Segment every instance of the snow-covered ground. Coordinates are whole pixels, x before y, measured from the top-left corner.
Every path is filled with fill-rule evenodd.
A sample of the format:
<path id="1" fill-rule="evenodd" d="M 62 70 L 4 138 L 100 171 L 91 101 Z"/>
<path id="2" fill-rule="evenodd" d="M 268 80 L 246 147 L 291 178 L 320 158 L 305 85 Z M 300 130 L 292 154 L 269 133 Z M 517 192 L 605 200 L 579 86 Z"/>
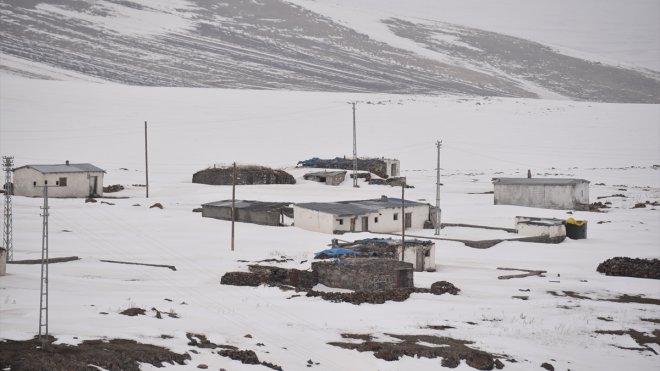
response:
<path id="1" fill-rule="evenodd" d="M 542 100 L 373 95 L 177 88 L 147 88 L 85 82 L 32 80 L 4 75 L 0 76 L 0 153 L 15 156 L 16 166 L 32 163 L 90 162 L 107 170 L 105 185 L 120 184 L 128 187 L 106 203 L 85 204 L 83 199 L 50 199 L 50 257 L 77 255 L 82 260 L 50 265 L 50 332 L 62 342 L 73 343 L 92 338 L 129 338 L 187 352 L 186 332 L 202 333 L 214 342 L 254 350 L 261 360 L 281 365 L 285 370 L 303 370 L 311 358 L 321 370 L 420 370 L 440 368 L 440 360 L 405 357 L 395 363 L 377 359 L 372 355 L 326 345 L 344 333 L 368 333 L 385 340 L 388 334 L 432 334 L 474 341 L 477 348 L 515 358 L 518 363 L 504 362 L 506 370 L 531 370 L 548 361 L 558 370 L 657 370 L 658 356 L 649 351 L 621 349 L 639 346 L 628 336 L 596 335 L 595 330 L 636 330 L 649 333 L 659 326 L 640 318 L 660 318 L 659 306 L 556 297 L 547 291 L 572 291 L 600 300 L 626 294 L 660 298 L 660 284 L 654 280 L 602 276 L 595 269 L 601 261 L 616 256 L 660 258 L 660 220 L 657 208 L 630 209 L 635 203 L 660 200 L 660 155 L 659 105 L 605 104 Z M 405 302 L 389 302 L 383 305 L 332 303 L 267 287 L 251 288 L 219 285 L 220 277 L 227 271 L 246 270 L 248 262 L 285 256 L 294 260 L 280 266 L 308 268 L 315 252 L 324 249 L 333 236 L 293 228 L 236 224 L 236 251 L 229 251 L 230 222 L 203 218 L 191 210 L 203 203 L 231 197 L 231 187 L 191 184 L 192 173 L 215 163 L 251 163 L 285 168 L 299 180 L 295 185 L 237 187 L 237 198 L 297 202 L 374 198 L 384 195 L 398 197 L 401 189 L 364 185 L 355 190 L 348 181 L 336 188 L 302 180 L 296 161 L 310 158 L 349 155 L 352 150 L 352 118 L 350 100 L 357 104 L 358 154 L 400 158 L 403 173 L 415 187 L 406 191 L 407 199 L 435 201 L 435 140 L 442 140 L 442 221 L 512 228 L 515 215 L 566 218 L 567 211 L 493 205 L 492 195 L 475 193 L 492 190 L 492 176 L 524 176 L 529 168 L 535 174 L 590 179 L 591 200 L 621 192 L 629 198 L 611 198 L 613 208 L 604 213 L 576 212 L 574 217 L 588 220 L 588 240 L 569 240 L 557 245 L 505 242 L 484 250 L 469 248 L 458 242 L 438 242 L 436 256 L 437 272 L 415 273 L 415 286 L 428 287 L 435 281 L 449 280 L 462 290 L 458 296 L 415 294 Z M 0 278 L 0 339 L 28 339 L 38 330 L 39 265 L 8 265 L 8 275 Z M 14 197 L 14 259 L 38 259 L 41 246 L 41 199 Z M 194 370 L 202 362 L 212 369 L 257 370 L 263 366 L 244 365 L 200 348 L 187 365 L 165 367 L 174 370 Z M 498 281 L 499 267 L 548 270 L 547 276 Z M 483 239 L 500 238 L 504 232 L 446 228 L 441 237 Z M 180 318 L 126 317 L 118 312 L 134 306 L 176 312 Z M 144 199 L 144 177 L 144 121 L 149 121 L 150 199 Z M 103 263 L 103 259 L 174 265 L 177 270 Z M 442 331 L 426 329 L 426 325 L 448 325 L 456 328 Z M 376 236 L 362 233 L 341 236 L 347 239 Z M 157 201 L 164 205 L 164 210 L 148 208 Z M 528 302 L 511 298 L 515 295 L 529 295 Z"/>

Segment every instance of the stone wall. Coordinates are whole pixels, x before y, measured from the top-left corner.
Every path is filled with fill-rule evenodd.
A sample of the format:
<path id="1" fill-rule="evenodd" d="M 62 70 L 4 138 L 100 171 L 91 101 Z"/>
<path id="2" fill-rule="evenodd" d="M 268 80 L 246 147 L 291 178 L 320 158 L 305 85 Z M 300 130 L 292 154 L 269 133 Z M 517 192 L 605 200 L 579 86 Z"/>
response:
<path id="1" fill-rule="evenodd" d="M 314 271 L 306 271 L 294 269 L 289 269 L 272 266 L 250 265 L 248 267 L 251 273 L 267 277 L 268 282 L 273 283 L 277 283 L 297 287 L 310 288 L 314 286 L 318 283 L 317 273 Z"/>
<path id="2" fill-rule="evenodd" d="M 331 262 L 316 262 L 312 263 L 312 270 L 316 272 L 318 276 L 318 282 L 330 287 L 349 289 L 357 291 L 371 291 L 384 290 L 396 288 L 414 287 L 413 276 L 413 264 L 390 259 L 374 258 L 353 258 L 351 259 L 343 259 Z"/>
<path id="3" fill-rule="evenodd" d="M 305 167 L 334 169 L 353 170 L 353 158 L 342 158 L 338 157 L 333 159 L 325 159 L 313 158 L 309 160 L 300 161 L 298 165 Z M 387 163 L 382 159 L 362 159 L 358 158 L 357 165 L 358 170 L 363 171 L 368 171 L 382 178 L 389 178 Z"/>
<path id="4" fill-rule="evenodd" d="M 265 167 L 255 166 L 239 166 L 236 170 L 236 185 L 267 184 L 295 184 L 296 182 L 293 176 L 282 170 L 273 169 Z M 233 167 L 225 168 L 211 168 L 199 171 L 193 175 L 192 182 L 196 183 L 214 185 L 232 185 L 233 181 Z"/>

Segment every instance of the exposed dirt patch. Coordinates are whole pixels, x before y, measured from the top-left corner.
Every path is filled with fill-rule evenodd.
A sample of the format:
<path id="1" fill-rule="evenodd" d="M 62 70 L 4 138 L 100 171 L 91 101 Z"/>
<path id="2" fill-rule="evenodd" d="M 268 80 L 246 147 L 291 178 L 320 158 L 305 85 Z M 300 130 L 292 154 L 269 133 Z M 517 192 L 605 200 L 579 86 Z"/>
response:
<path id="1" fill-rule="evenodd" d="M 650 298 L 643 297 L 642 295 L 632 295 L 624 294 L 619 296 L 615 298 L 605 299 L 594 299 L 590 297 L 578 294 L 572 291 L 562 291 L 563 295 L 558 293 L 555 291 L 546 291 L 550 294 L 557 297 L 570 297 L 576 299 L 590 300 L 607 301 L 621 303 L 634 303 L 643 304 L 660 305 L 660 299 Z"/>
<path id="2" fill-rule="evenodd" d="M 632 329 L 626 331 L 620 330 L 596 330 L 595 332 L 598 334 L 621 335 L 628 335 L 639 345 L 645 350 L 658 354 L 655 350 L 647 346 L 647 344 L 653 344 L 660 345 L 660 329 L 656 329 L 649 335 L 639 331 Z M 634 350 L 640 350 L 635 348 Z"/>
<path id="3" fill-rule="evenodd" d="M 0 364 L 14 371 L 27 370 L 72 371 L 87 371 L 92 369 L 91 364 L 109 370 L 140 371 L 140 363 L 147 363 L 161 368 L 164 363 L 183 365 L 186 360 L 191 360 L 190 355 L 174 353 L 165 348 L 124 339 L 100 340 L 87 340 L 76 346 L 61 344 L 51 344 L 57 339 L 50 337 L 48 346 L 41 350 L 41 343 L 36 339 L 24 341 L 17 341 L 7 340 L 0 343 Z"/>
<path id="4" fill-rule="evenodd" d="M 499 360 L 500 356 L 466 346 L 473 342 L 429 335 L 401 335 L 385 334 L 398 340 L 394 342 L 379 342 L 368 340 L 358 343 L 334 342 L 327 343 L 330 345 L 362 352 L 373 352 L 375 357 L 383 360 L 392 361 L 398 360 L 403 356 L 431 358 L 442 358 L 442 367 L 456 368 L 462 359 L 468 365 L 479 370 L 491 370 L 495 368 L 500 369 L 505 366 Z M 352 339 L 362 335 L 351 335 Z M 432 346 L 425 344 L 434 344 Z"/>
<path id="5" fill-rule="evenodd" d="M 257 356 L 255 352 L 251 350 L 238 350 L 226 349 L 218 352 L 219 355 L 235 360 L 239 361 L 244 364 L 260 364 L 267 367 L 275 370 L 282 371 L 282 367 L 268 362 L 260 361 Z"/>
<path id="6" fill-rule="evenodd" d="M 648 322 L 657 323 L 655 324 L 660 324 L 660 319 L 648 318 L 640 318 L 640 320 Z"/>
<path id="7" fill-rule="evenodd" d="M 442 280 L 443 284 L 437 286 L 435 290 L 423 288 L 397 288 L 393 289 L 368 292 L 360 291 L 348 293 L 330 292 L 321 292 L 310 290 L 307 293 L 306 297 L 319 297 L 327 301 L 336 302 L 345 302 L 357 305 L 365 303 L 374 304 L 382 304 L 388 301 L 404 301 L 408 299 L 412 293 L 429 293 L 437 295 L 441 295 L 445 293 L 449 293 L 456 296 L 460 290 L 450 283 Z"/>
<path id="8" fill-rule="evenodd" d="M 607 260 L 598 265 L 597 270 L 598 272 L 603 273 L 609 276 L 621 276 L 643 278 L 660 279 L 660 259 L 645 259 L 621 257 L 616 257 Z"/>
<path id="9" fill-rule="evenodd" d="M 373 336 L 369 334 L 356 334 L 342 333 L 341 336 L 343 338 L 354 339 L 366 341 L 369 341 L 373 339 Z"/>
<path id="10" fill-rule="evenodd" d="M 112 185 L 105 187 L 103 187 L 103 192 L 106 193 L 113 193 L 118 192 L 124 190 L 124 186 L 123 186 L 119 184 L 114 184 L 116 185 Z"/>

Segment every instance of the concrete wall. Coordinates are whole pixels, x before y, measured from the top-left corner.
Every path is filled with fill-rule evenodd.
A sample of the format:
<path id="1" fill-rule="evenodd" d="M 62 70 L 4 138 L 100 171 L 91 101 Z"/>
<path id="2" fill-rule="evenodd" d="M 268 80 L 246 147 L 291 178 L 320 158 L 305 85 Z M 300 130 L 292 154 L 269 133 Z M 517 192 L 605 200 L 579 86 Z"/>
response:
<path id="1" fill-rule="evenodd" d="M 355 224 L 355 232 L 361 232 L 368 231 L 380 233 L 389 233 L 401 231 L 402 226 L 402 214 L 400 208 L 389 208 L 382 209 L 378 212 L 357 216 Z M 425 221 L 429 218 L 429 205 L 419 205 L 417 206 L 410 206 L 405 208 L 405 213 L 412 213 L 411 227 L 406 229 L 423 229 Z M 334 217 L 333 222 L 333 230 L 338 231 L 351 231 L 351 225 L 350 220 L 356 216 L 351 217 Z M 363 231 L 362 227 L 362 217 L 368 217 L 368 229 Z M 397 214 L 397 220 L 393 219 L 395 214 Z M 339 219 L 344 221 L 340 224 Z"/>
<path id="2" fill-rule="evenodd" d="M 515 220 L 516 228 L 518 234 L 524 236 L 544 236 L 548 237 L 548 241 L 556 243 L 561 242 L 566 238 L 566 228 L 564 220 L 545 218 L 527 217 L 517 216 Z"/>
<path id="3" fill-rule="evenodd" d="M 411 246 L 406 244 L 404 254 L 403 261 L 412 264 L 415 271 L 436 271 L 435 256 L 435 244 L 427 245 L 415 245 Z M 399 246 L 396 254 L 397 260 L 401 260 L 401 247 Z"/>
<path id="4" fill-rule="evenodd" d="M 6 275 L 6 268 L 7 252 L 4 248 L 0 248 L 0 276 L 2 276 Z"/>
<path id="5" fill-rule="evenodd" d="M 348 289 L 358 291 L 374 291 L 390 289 L 402 287 L 414 287 L 413 274 L 413 268 L 411 264 L 390 259 L 346 259 L 330 262 L 316 262 L 312 263 L 312 270 L 316 272 L 318 276 L 318 282 L 324 285 L 331 287 Z"/>
<path id="6" fill-rule="evenodd" d="M 384 162 L 387 169 L 387 175 L 390 177 L 396 177 L 400 176 L 400 161 L 395 159 L 383 159 Z"/>
<path id="7" fill-rule="evenodd" d="M 333 215 L 298 207 L 299 206 L 293 205 L 294 213 L 294 225 L 299 228 L 311 231 L 332 234 L 334 230 L 333 229 L 334 222 Z"/>
<path id="8" fill-rule="evenodd" d="M 578 183 L 580 184 L 557 185 L 544 185 L 494 184 L 494 204 L 511 205 L 555 209 L 569 209 L 580 210 L 588 207 L 589 201 L 589 183 Z"/>
<path id="9" fill-rule="evenodd" d="M 91 177 L 97 176 L 97 184 L 96 195 L 103 196 L 103 172 L 86 172 L 64 173 L 53 173 L 43 174 L 29 167 L 24 167 L 14 171 L 14 194 L 18 196 L 39 197 L 43 197 L 43 188 L 35 187 L 32 183 L 36 181 L 38 186 L 42 186 L 46 180 L 49 186 L 55 186 L 61 178 L 67 178 L 67 186 L 52 187 L 48 189 L 49 197 L 79 197 L 81 198 L 90 196 L 90 189 Z"/>
<path id="10" fill-rule="evenodd" d="M 241 222 L 273 226 L 281 226 L 281 215 L 278 211 L 273 211 L 241 209 L 235 209 L 236 215 L 235 221 Z M 207 217 L 231 221 L 231 207 L 212 206 L 202 205 L 202 216 Z"/>

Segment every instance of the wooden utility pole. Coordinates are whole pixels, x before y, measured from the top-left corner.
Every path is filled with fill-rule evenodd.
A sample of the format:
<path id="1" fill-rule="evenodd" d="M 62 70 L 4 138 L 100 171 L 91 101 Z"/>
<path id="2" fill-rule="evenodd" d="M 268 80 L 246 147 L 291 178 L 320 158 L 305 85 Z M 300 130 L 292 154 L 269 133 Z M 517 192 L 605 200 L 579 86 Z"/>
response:
<path id="1" fill-rule="evenodd" d="M 231 228 L 231 251 L 234 251 L 234 237 L 235 227 L 234 229 L 235 221 L 235 198 L 236 176 L 236 164 L 234 161 L 233 166 L 232 188 L 232 204 L 231 215 L 232 219 Z"/>
<path id="2" fill-rule="evenodd" d="M 401 209 L 402 219 L 402 242 L 401 249 L 402 253 L 401 260 L 404 261 L 405 247 L 405 226 L 406 222 L 405 205 L 405 192 L 406 180 L 405 177 L 402 183 Z"/>
<path id="3" fill-rule="evenodd" d="M 147 135 L 147 121 L 145 121 L 144 124 L 145 145 L 145 164 L 146 184 L 146 198 L 149 198 L 149 186 L 148 167 L 148 149 L 147 144 L 148 146 Z"/>
<path id="4" fill-rule="evenodd" d="M 442 141 L 436 141 L 437 151 L 437 165 L 436 196 L 436 216 L 435 235 L 440 235 L 441 225 L 441 219 L 440 198 L 441 193 L 440 186 L 441 186 L 440 179 L 440 153 Z"/>

